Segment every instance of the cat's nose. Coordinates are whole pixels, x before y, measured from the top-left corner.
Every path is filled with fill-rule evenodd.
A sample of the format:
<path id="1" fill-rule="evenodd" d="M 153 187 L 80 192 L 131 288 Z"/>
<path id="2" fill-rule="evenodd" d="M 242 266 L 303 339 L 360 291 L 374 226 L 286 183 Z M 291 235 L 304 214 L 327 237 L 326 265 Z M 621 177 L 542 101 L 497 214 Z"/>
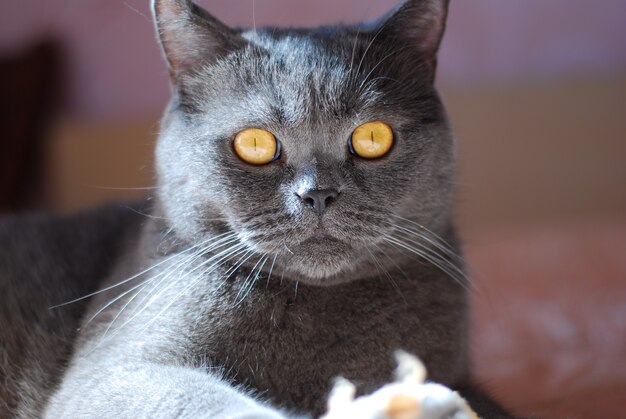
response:
<path id="1" fill-rule="evenodd" d="M 339 192 L 334 189 L 310 189 L 298 195 L 306 206 L 314 210 L 318 215 L 322 215 L 328 206 L 337 199 Z"/>

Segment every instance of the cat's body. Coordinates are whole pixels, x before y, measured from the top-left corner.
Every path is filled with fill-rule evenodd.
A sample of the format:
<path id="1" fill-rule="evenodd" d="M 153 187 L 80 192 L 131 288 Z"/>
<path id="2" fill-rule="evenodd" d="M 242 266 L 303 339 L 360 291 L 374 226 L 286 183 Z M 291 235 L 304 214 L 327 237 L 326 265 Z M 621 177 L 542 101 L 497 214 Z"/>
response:
<path id="1" fill-rule="evenodd" d="M 24 415 L 151 417 L 241 415 L 277 417 L 288 412 L 321 414 L 333 378 L 340 374 L 356 383 L 361 391 L 371 391 L 391 379 L 393 350 L 403 349 L 422 357 L 433 380 L 456 388 L 470 385 L 467 351 L 467 281 L 460 266 L 452 216 L 454 162 L 452 140 L 442 106 L 432 85 L 436 51 L 441 37 L 447 4 L 443 1 L 411 1 L 374 28 L 337 27 L 306 31 L 264 30 L 239 33 L 225 27 L 203 11 L 183 0 L 163 0 L 154 3 L 157 26 L 177 92 L 164 118 L 157 153 L 159 192 L 145 219 L 120 210 L 109 216 L 118 221 L 104 229 L 105 213 L 84 215 L 92 220 L 79 228 L 94 240 L 78 240 L 59 250 L 82 267 L 74 273 L 65 266 L 41 270 L 34 280 L 31 264 L 55 265 L 55 235 L 43 235 L 26 240 L 40 244 L 33 254 L 23 242 L 0 264 L 0 282 L 13 308 L 0 312 L 1 332 L 12 349 L 0 367 L 9 380 L 2 397 L 11 412 Z M 235 155 L 231 138 L 240 130 L 254 126 L 273 132 L 280 143 L 275 159 L 263 166 L 247 164 Z M 346 143 L 356 125 L 383 120 L 394 129 L 394 148 L 376 160 L 360 159 Z M 504 415 L 497 406 L 476 394 L 478 412 L 489 417 Z M 34 334 L 26 325 L 40 322 L 43 316 L 53 325 Z M 19 226 L 0 229 L 3 249 Z M 49 310 L 51 306 L 105 289 L 87 299 Z M 45 374 L 24 366 L 39 358 Z M 27 293 L 44 290 L 35 306 Z M 30 311 L 16 324 L 12 318 L 21 310 Z M 412 53 L 402 41 L 418 45 Z M 47 285 L 65 292 L 45 292 Z"/>
<path id="2" fill-rule="evenodd" d="M 362 385 L 361 391 L 370 391 L 391 379 L 393 364 L 390 354 L 399 347 L 420 355 L 430 367 L 430 379 L 455 387 L 469 385 L 466 352 L 467 315 L 465 290 L 453 281 L 443 281 L 438 271 L 418 262 L 419 281 L 405 273 L 389 271 L 392 279 L 376 271 L 366 284 L 351 283 L 330 287 L 307 286 L 286 280 L 262 281 L 247 298 L 241 299 L 241 286 L 251 269 L 239 269 L 238 278 L 228 282 L 217 296 L 213 290 L 223 282 L 218 274 L 195 285 L 192 292 L 176 296 L 176 304 L 161 312 L 182 289 L 176 288 L 163 294 L 158 305 L 141 312 L 146 301 L 142 295 L 116 318 L 129 299 L 122 299 L 92 320 L 79 337 L 80 320 L 89 319 L 112 299 L 139 284 L 139 278 L 93 298 L 88 311 L 84 300 L 52 309 L 56 305 L 101 290 L 141 271 L 165 250 L 158 221 L 148 220 L 122 204 L 66 218 L 50 217 L 24 217 L 4 220 L 0 226 L 0 242 L 4 250 L 0 265 L 3 301 L 11 302 L 0 310 L 4 344 L 11 342 L 0 369 L 3 373 L 2 402 L 3 416 L 10 413 L 23 417 L 39 416 L 62 379 L 75 347 L 85 355 L 73 368 L 88 375 L 88 380 L 69 380 L 55 404 L 68 416 L 88 415 L 97 404 L 101 415 L 108 416 L 116 412 L 126 418 L 136 415 L 125 402 L 102 406 L 112 396 L 104 390 L 117 387 L 103 379 L 120 367 L 132 371 L 132 364 L 148 360 L 161 365 L 193 367 L 202 375 L 207 370 L 283 407 L 322 410 L 333 378 L 341 374 Z M 146 417 L 162 413 L 160 404 L 147 404 L 141 411 Z M 98 400 L 85 394 L 86 389 L 107 395 Z M 146 377 L 125 383 L 140 387 Z M 119 333 L 115 329 L 138 313 Z M 171 278 L 158 289 L 165 289 L 177 278 Z M 160 266 L 166 271 L 169 263 Z"/>

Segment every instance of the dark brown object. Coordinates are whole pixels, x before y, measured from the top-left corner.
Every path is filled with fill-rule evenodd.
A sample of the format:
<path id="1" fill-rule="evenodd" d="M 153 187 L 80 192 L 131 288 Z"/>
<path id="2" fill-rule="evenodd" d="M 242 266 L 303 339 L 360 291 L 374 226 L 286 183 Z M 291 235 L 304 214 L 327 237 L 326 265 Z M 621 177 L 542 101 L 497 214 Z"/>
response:
<path id="1" fill-rule="evenodd" d="M 41 178 L 43 171 L 42 163 L 43 145 L 47 135 L 51 118 L 59 104 L 61 77 L 60 53 L 56 43 L 46 40 L 23 52 L 13 56 L 0 58 L 0 212 L 6 212 L 41 206 L 42 202 Z"/>

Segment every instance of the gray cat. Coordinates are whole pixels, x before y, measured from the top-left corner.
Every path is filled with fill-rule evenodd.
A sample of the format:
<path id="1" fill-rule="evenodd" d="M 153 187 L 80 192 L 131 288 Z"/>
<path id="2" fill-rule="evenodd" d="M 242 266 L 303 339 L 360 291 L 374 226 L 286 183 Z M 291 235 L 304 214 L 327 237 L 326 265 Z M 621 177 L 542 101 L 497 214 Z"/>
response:
<path id="1" fill-rule="evenodd" d="M 334 378 L 340 375 L 356 383 L 360 393 L 371 392 L 390 380 L 394 366 L 392 353 L 400 348 L 419 356 L 427 366 L 430 379 L 459 390 L 482 417 L 509 417 L 471 384 L 467 355 L 468 287 L 453 225 L 454 146 L 445 110 L 433 86 L 437 52 L 445 26 L 448 0 L 408 0 L 379 21 L 363 25 L 294 29 L 230 29 L 188 0 L 157 0 L 152 3 L 156 25 L 173 84 L 173 97 L 163 117 L 156 153 L 158 188 L 154 199 L 130 209 L 117 205 L 66 218 L 37 215 L 8 218 L 0 222 L 0 417 L 284 417 L 322 414 Z"/>

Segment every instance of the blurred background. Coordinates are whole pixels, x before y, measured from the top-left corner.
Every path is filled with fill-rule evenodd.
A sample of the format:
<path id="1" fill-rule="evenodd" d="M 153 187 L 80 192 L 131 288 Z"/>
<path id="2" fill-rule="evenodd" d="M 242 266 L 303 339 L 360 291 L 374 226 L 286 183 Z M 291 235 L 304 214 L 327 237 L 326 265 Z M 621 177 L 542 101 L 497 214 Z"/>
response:
<path id="1" fill-rule="evenodd" d="M 626 123 L 626 0 L 526 0 L 522 2 L 495 0 L 453 1 L 439 63 L 438 85 L 452 120 L 459 146 L 458 220 L 466 245 L 466 254 L 478 291 L 474 298 L 473 356 L 478 377 L 504 402 L 519 413 L 551 418 L 626 417 L 622 408 L 626 385 Z M 144 196 L 153 184 L 152 152 L 160 114 L 169 96 L 168 78 L 155 38 L 147 0 L 4 0 L 0 4 L 0 213 L 33 210 L 76 211 L 108 200 Z M 198 2 L 226 23 L 242 26 L 263 25 L 304 26 L 371 19 L 394 7 L 396 0 L 203 0 Z"/>

